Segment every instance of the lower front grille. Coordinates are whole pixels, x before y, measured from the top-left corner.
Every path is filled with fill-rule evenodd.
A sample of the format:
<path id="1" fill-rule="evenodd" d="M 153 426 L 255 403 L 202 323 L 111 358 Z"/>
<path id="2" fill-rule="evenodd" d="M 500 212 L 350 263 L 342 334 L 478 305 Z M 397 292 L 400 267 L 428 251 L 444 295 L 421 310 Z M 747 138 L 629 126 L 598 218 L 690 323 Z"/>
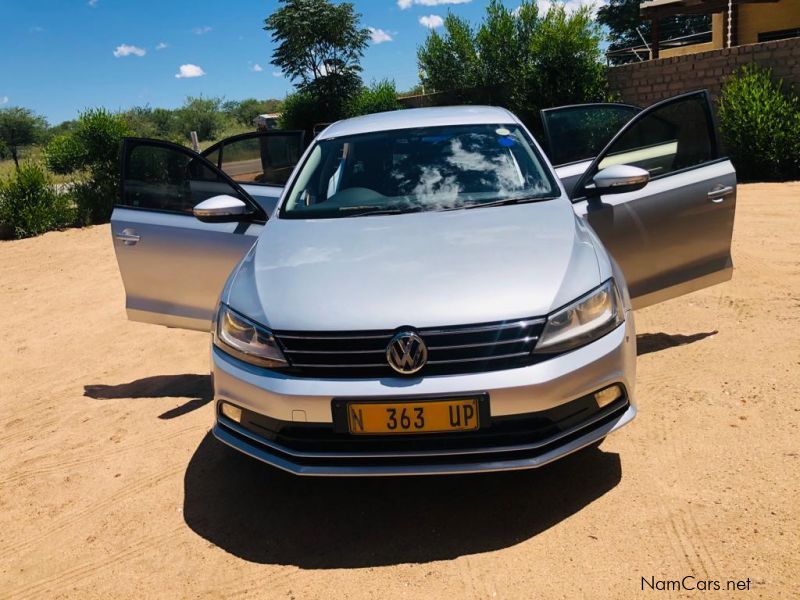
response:
<path id="1" fill-rule="evenodd" d="M 425 342 L 428 352 L 427 364 L 414 376 L 461 374 L 515 368 L 532 364 L 538 357 L 532 351 L 541 333 L 545 320 L 540 317 L 517 320 L 449 327 L 413 329 Z M 320 332 L 278 331 L 274 333 L 291 365 L 289 372 L 297 376 L 347 378 L 380 377 L 397 377 L 398 373 L 389 366 L 386 359 L 386 349 L 395 333 L 413 328 L 400 328 L 396 330 L 341 332 Z"/>
<path id="2" fill-rule="evenodd" d="M 493 417 L 480 431 L 445 435 L 395 436 L 355 436 L 335 432 L 331 424 L 311 423 L 302 425 L 284 422 L 243 410 L 241 423 L 235 423 L 220 415 L 216 428 L 236 440 L 235 447 L 257 447 L 264 455 L 252 454 L 266 462 L 299 472 L 304 468 L 339 469 L 338 474 L 356 474 L 359 469 L 389 469 L 383 474 L 398 474 L 390 470 L 402 467 L 414 471 L 414 466 L 431 473 L 430 468 L 471 464 L 480 465 L 479 470 L 496 470 L 498 465 L 510 461 L 529 460 L 570 444 L 574 440 L 606 427 L 626 414 L 631 405 L 625 396 L 600 410 L 592 395 L 546 411 L 505 417 Z M 357 469 L 351 473 L 340 471 L 349 468 Z"/>

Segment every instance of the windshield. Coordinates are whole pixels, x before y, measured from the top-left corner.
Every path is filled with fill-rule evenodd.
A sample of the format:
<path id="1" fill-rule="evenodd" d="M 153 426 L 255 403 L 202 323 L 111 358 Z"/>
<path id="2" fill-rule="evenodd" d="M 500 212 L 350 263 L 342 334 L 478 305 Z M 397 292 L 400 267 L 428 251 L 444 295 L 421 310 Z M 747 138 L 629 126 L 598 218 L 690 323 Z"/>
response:
<path id="1" fill-rule="evenodd" d="M 281 218 L 330 218 L 477 207 L 491 203 L 539 200 L 559 196 L 558 187 L 522 129 L 510 124 L 481 124 L 407 129 L 325 139 L 316 142 L 294 180 L 281 211 Z"/>

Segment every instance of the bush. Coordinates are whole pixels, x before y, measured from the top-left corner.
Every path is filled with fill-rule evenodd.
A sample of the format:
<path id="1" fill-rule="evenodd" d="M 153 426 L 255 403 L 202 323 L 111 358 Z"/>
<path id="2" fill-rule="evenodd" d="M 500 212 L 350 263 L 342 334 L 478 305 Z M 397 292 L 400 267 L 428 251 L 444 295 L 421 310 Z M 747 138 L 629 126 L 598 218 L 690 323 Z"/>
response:
<path id="1" fill-rule="evenodd" d="M 11 236 L 18 239 L 38 235 L 47 231 L 64 228 L 72 224 L 75 215 L 68 196 L 57 192 L 50 177 L 41 165 L 29 162 L 21 164 L 19 170 L 0 183 L 0 227 L 8 230 Z"/>
<path id="2" fill-rule="evenodd" d="M 369 114 L 400 109 L 402 107 L 397 100 L 398 94 L 394 82 L 389 80 L 383 80 L 368 87 L 363 87 L 351 102 L 348 108 L 349 116 L 353 116 Z"/>
<path id="3" fill-rule="evenodd" d="M 343 109 L 338 112 L 326 108 L 325 101 L 315 94 L 309 91 L 299 91 L 289 94 L 282 103 L 279 126 L 284 129 L 301 129 L 305 131 L 307 136 L 311 140 L 313 127 L 318 124 L 331 122 L 341 119 L 361 115 L 394 110 L 402 108 L 397 99 L 397 92 L 394 82 L 387 80 L 383 80 L 368 87 L 364 85 L 358 93 L 348 99 Z"/>
<path id="4" fill-rule="evenodd" d="M 122 115 L 113 114 L 103 109 L 92 109 L 81 114 L 74 130 L 70 133 L 53 138 L 44 151 L 46 163 L 53 172 L 61 174 L 74 174 L 78 180 L 72 189 L 77 207 L 77 223 L 82 224 L 92 224 L 108 222 L 113 208 L 113 204 L 119 193 L 119 155 L 122 138 L 131 133 L 126 120 Z"/>
<path id="5" fill-rule="evenodd" d="M 782 80 L 773 80 L 770 70 L 754 64 L 744 67 L 727 81 L 718 100 L 718 113 L 722 141 L 736 169 L 739 179 L 745 181 L 776 181 L 800 178 L 800 101 L 792 89 L 785 87 Z"/>
<path id="6" fill-rule="evenodd" d="M 285 129 L 297 129 L 304 130 L 308 139 L 313 139 L 312 131 L 315 124 L 331 121 L 323 112 L 319 102 L 310 92 L 299 91 L 287 95 L 282 105 L 282 112 L 279 121 L 280 128 Z"/>
<path id="7" fill-rule="evenodd" d="M 55 173 L 62 174 L 70 173 L 82 162 L 84 151 L 79 142 L 74 135 L 66 134 L 53 136 L 44 149 L 45 160 L 49 169 Z"/>

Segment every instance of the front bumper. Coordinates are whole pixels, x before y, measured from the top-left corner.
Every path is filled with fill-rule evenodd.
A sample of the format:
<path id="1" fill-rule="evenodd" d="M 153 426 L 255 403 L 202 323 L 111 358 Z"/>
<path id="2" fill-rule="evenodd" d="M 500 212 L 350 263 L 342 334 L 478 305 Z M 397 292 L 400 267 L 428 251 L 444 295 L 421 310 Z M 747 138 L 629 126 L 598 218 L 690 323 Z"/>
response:
<path id="1" fill-rule="evenodd" d="M 220 441 L 252 457 L 295 474 L 325 476 L 360 476 L 446 474 L 525 469 L 538 467 L 596 442 L 632 420 L 637 412 L 632 400 L 635 378 L 635 340 L 632 315 L 628 314 L 625 324 L 598 340 L 582 348 L 528 367 L 475 374 L 419 378 L 365 379 L 303 379 L 252 367 L 214 348 L 212 354 L 217 415 L 213 433 Z M 581 413 L 580 419 L 568 421 L 556 428 L 539 428 L 527 438 L 516 435 L 508 438 L 511 443 L 482 443 L 426 446 L 422 436 L 414 436 L 407 446 L 393 440 L 382 451 L 380 441 L 370 440 L 359 447 L 359 442 L 350 439 L 349 444 L 293 445 L 280 436 L 260 435 L 251 427 L 244 427 L 220 414 L 219 403 L 225 401 L 276 422 L 290 423 L 294 431 L 332 429 L 332 399 L 337 398 L 411 398 L 438 395 L 462 395 L 479 392 L 489 393 L 491 421 L 546 415 L 614 383 L 622 384 L 627 396 L 602 409 Z"/>

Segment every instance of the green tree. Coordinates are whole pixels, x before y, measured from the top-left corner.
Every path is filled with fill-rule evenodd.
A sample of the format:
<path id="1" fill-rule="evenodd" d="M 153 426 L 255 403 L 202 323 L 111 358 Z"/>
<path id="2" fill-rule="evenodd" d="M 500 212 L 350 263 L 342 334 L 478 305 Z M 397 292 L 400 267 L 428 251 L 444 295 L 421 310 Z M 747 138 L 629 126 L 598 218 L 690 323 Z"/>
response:
<path id="1" fill-rule="evenodd" d="M 71 188 L 78 211 L 78 221 L 83 224 L 107 222 L 110 217 L 114 200 L 119 194 L 119 157 L 121 142 L 124 137 L 133 133 L 123 115 L 110 113 L 104 109 L 91 109 L 81 114 L 75 128 L 72 132 L 54 137 L 45 148 L 45 159 L 51 171 L 61 174 L 74 174 L 76 178 Z"/>
<path id="2" fill-rule="evenodd" d="M 215 140 L 225 125 L 225 117 L 222 111 L 222 99 L 213 97 L 207 98 L 202 96 L 194 97 L 186 97 L 184 105 L 176 111 L 175 118 L 177 133 L 185 139 L 190 139 L 190 131 L 196 131 L 200 140 Z"/>
<path id="3" fill-rule="evenodd" d="M 179 133 L 177 129 L 177 120 L 175 111 L 162 108 L 152 108 L 148 106 L 142 107 L 134 107 L 124 112 L 123 115 L 134 135 L 145 137 L 157 138 L 169 140 L 180 139 Z"/>
<path id="4" fill-rule="evenodd" d="M 521 118 L 538 123 L 538 109 L 568 104 L 609 100 L 605 66 L 602 62 L 600 43 L 602 39 L 601 31 L 587 7 L 569 14 L 562 5 L 552 8 L 530 28 L 530 36 L 527 42 L 527 59 L 523 64 L 523 96 L 516 99 L 515 107 Z"/>
<path id="5" fill-rule="evenodd" d="M 449 12 L 444 21 L 444 33 L 440 34 L 433 29 L 424 44 L 418 49 L 418 60 L 422 82 L 428 92 L 446 91 L 459 96 L 461 92 L 481 85 L 480 75 L 481 69 L 478 56 L 474 32 L 466 20 Z"/>
<path id="6" fill-rule="evenodd" d="M 443 33 L 432 32 L 418 51 L 418 61 L 426 90 L 445 92 L 443 102 L 478 102 L 505 106 L 517 114 L 532 128 L 539 128 L 538 111 L 542 108 L 563 104 L 606 100 L 608 96 L 605 68 L 602 63 L 600 47 L 601 33 L 588 8 L 567 12 L 563 5 L 555 5 L 542 15 L 533 0 L 524 0 L 515 12 L 508 10 L 500 0 L 490 0 L 485 18 L 474 31 L 466 21 L 451 14 L 446 19 Z"/>
<path id="7" fill-rule="evenodd" d="M 13 160 L 18 171 L 20 167 L 19 162 L 20 150 L 24 147 L 32 145 L 40 141 L 45 133 L 47 126 L 46 120 L 29 109 L 21 107 L 0 108 L 0 143 Z"/>
<path id="8" fill-rule="evenodd" d="M 597 21 L 609 31 L 610 43 L 608 51 L 615 51 L 643 45 L 643 38 L 650 44 L 651 32 L 651 22 L 640 17 L 640 5 L 642 0 L 610 0 L 606 5 L 599 8 L 597 14 Z M 660 30 L 669 38 L 679 37 L 710 30 L 710 17 L 703 15 L 698 16 L 677 16 L 659 20 Z M 611 63 L 620 64 L 638 60 L 633 53 L 626 55 L 611 56 Z"/>
<path id="9" fill-rule="evenodd" d="M 275 46 L 271 62 L 282 70 L 285 75 L 294 82 L 299 92 L 313 96 L 318 104 L 318 120 L 323 121 L 335 120 L 343 116 L 347 104 L 361 88 L 361 70 L 360 61 L 370 33 L 359 25 L 360 14 L 355 11 L 351 3 L 334 4 L 327 0 L 280 0 L 281 7 L 266 19 L 264 29 L 271 34 L 271 39 Z"/>
<path id="10" fill-rule="evenodd" d="M 254 98 L 249 98 L 239 101 L 228 101 L 223 103 L 222 108 L 223 112 L 234 122 L 241 125 L 252 126 L 255 118 L 261 114 L 279 112 L 281 102 L 276 99 L 259 100 Z"/>

